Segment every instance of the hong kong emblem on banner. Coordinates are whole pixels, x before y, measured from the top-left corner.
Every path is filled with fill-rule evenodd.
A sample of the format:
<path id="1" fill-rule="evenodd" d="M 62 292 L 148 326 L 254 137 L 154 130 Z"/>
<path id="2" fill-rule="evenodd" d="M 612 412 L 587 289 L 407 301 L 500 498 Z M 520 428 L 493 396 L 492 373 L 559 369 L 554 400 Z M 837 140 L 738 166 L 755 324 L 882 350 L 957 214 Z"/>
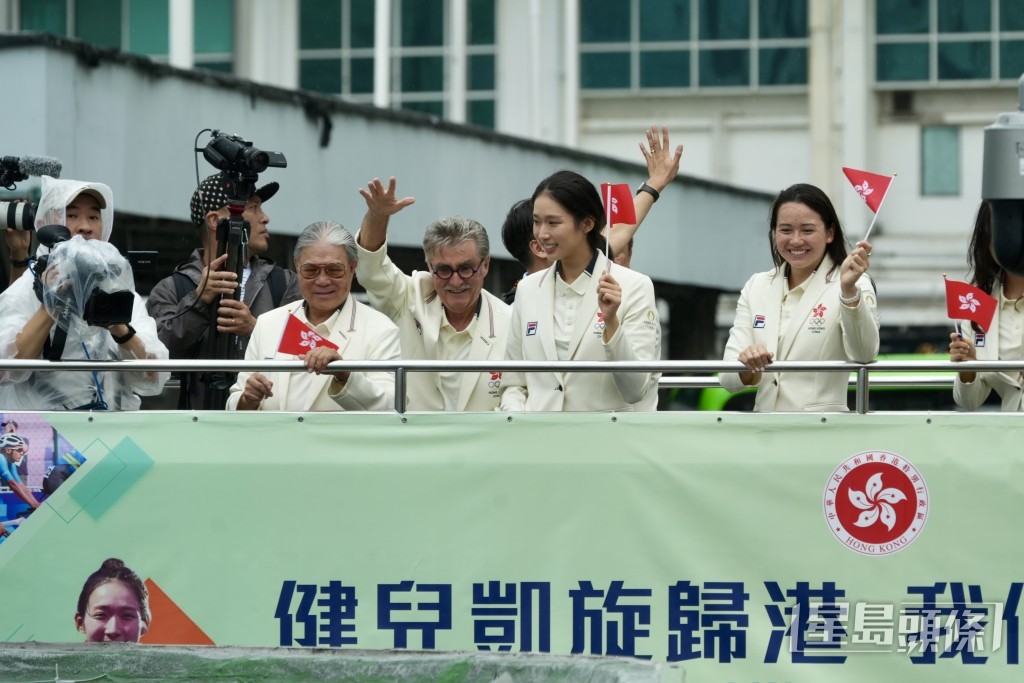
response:
<path id="1" fill-rule="evenodd" d="M 929 511 L 928 491 L 923 476 L 908 460 L 894 453 L 883 451 L 867 451 L 849 457 L 836 468 L 827 481 L 824 496 L 824 514 L 829 527 L 838 540 L 848 548 L 861 554 L 879 556 L 891 554 L 907 547 L 923 531 Z"/>

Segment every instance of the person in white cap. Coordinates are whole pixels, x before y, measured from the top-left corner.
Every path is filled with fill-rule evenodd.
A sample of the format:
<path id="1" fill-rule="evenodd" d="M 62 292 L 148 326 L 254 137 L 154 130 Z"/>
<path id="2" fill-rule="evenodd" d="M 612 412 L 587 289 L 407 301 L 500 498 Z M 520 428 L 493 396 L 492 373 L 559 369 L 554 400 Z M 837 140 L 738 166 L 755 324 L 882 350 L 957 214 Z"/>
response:
<path id="1" fill-rule="evenodd" d="M 269 216 L 262 206 L 278 192 L 279 183 L 271 182 L 260 187 L 248 199 L 242 216 L 249 224 L 249 233 L 243 237 L 246 244 L 245 265 L 240 284 L 235 273 L 224 270 L 228 254 L 216 257 L 218 223 L 229 216 L 226 176 L 219 173 L 207 177 L 194 192 L 190 204 L 191 220 L 201 234 L 203 247 L 192 252 L 188 262 L 178 267 L 173 274 L 157 283 L 147 301 L 148 311 L 157 320 L 159 337 L 169 350 L 172 359 L 213 358 L 213 349 L 209 339 L 212 318 L 217 332 L 232 335 L 231 359 L 242 360 L 258 315 L 301 299 L 296 274 L 277 265 L 265 255 L 269 247 Z M 224 409 L 224 404 L 205 406 L 208 378 L 198 373 L 183 373 L 178 407 L 182 409 Z M 237 299 L 221 299 L 222 295 L 236 293 Z M 228 384 L 234 381 L 234 375 L 228 377 Z"/>
<path id="2" fill-rule="evenodd" d="M 42 193 L 36 213 L 35 229 L 50 225 L 66 225 L 72 238 L 50 249 L 40 245 L 36 256 L 49 259 L 44 269 L 41 262 L 28 270 L 0 296 L 0 357 L 15 359 L 86 360 L 168 359 L 167 350 L 157 337 L 156 326 L 134 288 L 130 265 L 108 241 L 113 226 L 113 204 L 111 188 L 103 184 L 43 176 Z M 159 394 L 170 373 L 144 372 L 43 372 L 0 370 L 0 405 L 13 410 L 138 409 L 141 395 Z M 131 291 L 132 299 L 130 322 L 99 326 L 86 323 L 82 314 L 92 294 L 96 292 Z"/>

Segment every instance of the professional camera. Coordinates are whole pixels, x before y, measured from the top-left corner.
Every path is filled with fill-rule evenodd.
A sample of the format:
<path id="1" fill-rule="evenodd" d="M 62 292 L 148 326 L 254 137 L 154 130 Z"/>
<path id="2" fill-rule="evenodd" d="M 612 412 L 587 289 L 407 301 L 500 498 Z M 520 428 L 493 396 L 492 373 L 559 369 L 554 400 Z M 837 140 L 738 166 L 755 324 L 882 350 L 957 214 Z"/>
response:
<path id="1" fill-rule="evenodd" d="M 49 248 L 51 253 L 39 257 L 33 266 L 33 272 L 39 282 L 41 298 L 45 307 L 58 318 L 65 318 L 71 314 L 77 314 L 90 326 L 106 327 L 116 324 L 128 324 L 132 319 L 134 301 L 132 272 L 126 260 L 113 245 L 99 240 L 85 240 L 81 237 L 71 238 L 66 226 L 50 225 L 39 229 L 38 236 L 41 244 Z"/>
<path id="2" fill-rule="evenodd" d="M 1000 114 L 995 123 L 985 128 L 984 139 L 982 185 L 982 198 L 990 204 L 992 220 L 992 243 L 995 259 L 1007 271 L 1024 277 L 1024 75 L 1019 82 L 1019 111 Z"/>
<path id="3" fill-rule="evenodd" d="M 264 151 L 254 147 L 250 141 L 245 140 L 240 136 L 223 133 L 214 129 L 211 133 L 213 137 L 203 150 L 204 157 L 210 164 L 223 171 L 244 174 L 256 174 L 261 173 L 269 167 L 283 168 L 287 166 L 287 162 L 283 153 Z"/>
<path id="4" fill-rule="evenodd" d="M 23 156 L 24 157 L 4 156 L 0 159 L 0 187 L 14 191 L 16 182 L 23 181 L 29 177 L 47 175 L 55 178 L 60 176 L 61 162 L 55 159 L 47 157 Z M 4 222 L 4 227 L 25 230 L 33 230 L 37 206 L 26 202 L 0 202 L 0 221 Z"/>

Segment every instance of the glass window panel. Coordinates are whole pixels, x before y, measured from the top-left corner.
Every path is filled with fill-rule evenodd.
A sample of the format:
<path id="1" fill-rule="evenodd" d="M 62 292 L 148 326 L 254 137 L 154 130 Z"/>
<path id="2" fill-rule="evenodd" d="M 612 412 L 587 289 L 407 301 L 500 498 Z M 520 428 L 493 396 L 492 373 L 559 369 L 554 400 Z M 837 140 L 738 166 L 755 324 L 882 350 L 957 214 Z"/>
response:
<path id="1" fill-rule="evenodd" d="M 952 126 L 923 126 L 921 136 L 921 176 L 922 180 L 921 191 L 922 195 L 959 195 L 960 157 L 959 128 Z"/>
<path id="2" fill-rule="evenodd" d="M 354 94 L 366 94 L 373 93 L 374 87 L 374 58 L 353 58 L 350 62 L 350 91 Z"/>
<path id="3" fill-rule="evenodd" d="M 1018 79 L 1024 72 L 1024 41 L 1001 41 L 999 50 L 1000 70 L 999 78 L 1004 79 Z"/>
<path id="4" fill-rule="evenodd" d="M 750 39 L 750 5 L 749 0 L 700 0 L 700 38 L 704 40 L 717 40 Z"/>
<path id="5" fill-rule="evenodd" d="M 494 100 L 480 100 L 478 101 L 469 101 L 467 114 L 469 122 L 473 124 L 490 128 L 495 128 L 495 104 Z"/>
<path id="6" fill-rule="evenodd" d="M 45 32 L 67 36 L 67 5 L 66 0 L 20 0 L 20 12 L 21 30 Z"/>
<path id="7" fill-rule="evenodd" d="M 602 42 L 628 42 L 630 38 L 630 3 L 623 0 L 581 0 L 579 9 L 580 15 L 580 28 L 581 42 L 585 43 Z"/>
<path id="8" fill-rule="evenodd" d="M 626 53 L 585 53 L 580 55 L 580 67 L 581 89 L 629 88 L 630 84 L 630 55 Z"/>
<path id="9" fill-rule="evenodd" d="M 401 46 L 444 46 L 444 5 L 443 0 L 401 0 L 401 12 L 399 13 L 401 26 Z"/>
<path id="10" fill-rule="evenodd" d="M 470 0 L 467 4 L 468 17 L 467 40 L 469 45 L 495 45 L 495 0 Z"/>
<path id="11" fill-rule="evenodd" d="M 468 90 L 494 90 L 495 86 L 495 55 L 470 55 L 468 62 L 469 69 L 468 80 Z"/>
<path id="12" fill-rule="evenodd" d="M 75 37 L 87 42 L 108 47 L 121 48 L 121 42 L 122 14 L 120 1 L 112 2 L 108 0 L 78 0 L 75 5 Z"/>
<path id="13" fill-rule="evenodd" d="M 758 10 L 759 24 L 759 35 L 763 38 L 804 38 L 808 36 L 808 0 L 759 0 Z"/>
<path id="14" fill-rule="evenodd" d="M 987 32 L 991 30 L 991 3 L 987 0 L 938 0 L 938 29 L 940 33 L 977 32 Z"/>
<path id="15" fill-rule="evenodd" d="M 764 85 L 806 85 L 808 77 L 808 48 L 797 48 L 767 48 L 759 50 L 759 84 Z"/>
<path id="16" fill-rule="evenodd" d="M 929 0 L 876 0 L 876 33 L 881 34 L 910 34 L 927 33 L 929 29 Z"/>
<path id="17" fill-rule="evenodd" d="M 690 53 L 685 51 L 645 51 L 640 54 L 640 86 L 649 88 L 670 87 L 690 87 Z"/>
<path id="18" fill-rule="evenodd" d="M 401 59 L 401 91 L 406 92 L 425 92 L 442 91 L 444 87 L 443 71 L 444 67 L 443 58 L 439 57 L 405 57 Z"/>
<path id="19" fill-rule="evenodd" d="M 749 63 L 749 52 L 745 50 L 701 50 L 699 57 L 699 86 L 704 87 L 746 86 L 750 84 Z"/>
<path id="20" fill-rule="evenodd" d="M 342 92 L 341 60 L 336 58 L 327 58 L 323 59 L 301 59 L 299 65 L 299 84 L 302 89 L 316 92 L 337 94 Z"/>
<path id="21" fill-rule="evenodd" d="M 168 0 L 131 0 L 129 6 L 129 50 L 134 53 L 150 55 L 167 55 L 169 51 L 169 29 Z"/>
<path id="22" fill-rule="evenodd" d="M 430 101 L 428 102 L 402 102 L 401 109 L 420 112 L 432 115 L 443 119 L 444 111 L 444 106 L 442 101 Z"/>
<path id="23" fill-rule="evenodd" d="M 350 31 L 349 40 L 352 48 L 372 48 L 374 44 L 375 16 L 374 0 L 350 0 L 350 15 L 349 19 Z"/>
<path id="24" fill-rule="evenodd" d="M 337 49 L 341 47 L 342 14 L 341 0 L 301 0 L 299 7 L 299 50 L 320 49 Z"/>
<path id="25" fill-rule="evenodd" d="M 987 42 L 939 42 L 938 49 L 938 79 L 943 80 L 968 80 L 987 79 L 991 78 L 991 45 Z"/>
<path id="26" fill-rule="evenodd" d="M 686 41 L 690 39 L 690 0 L 640 0 L 640 41 Z"/>
<path id="27" fill-rule="evenodd" d="M 196 54 L 211 53 L 225 53 L 229 54 L 233 52 L 233 22 L 234 16 L 232 0 L 194 0 L 194 32 L 195 50 Z"/>
<path id="28" fill-rule="evenodd" d="M 1020 31 L 1024 30 L 1024 3 L 1019 0 L 1000 0 L 999 7 L 999 28 L 1004 31 Z"/>
<path id="29" fill-rule="evenodd" d="M 876 57 L 876 80 L 880 82 L 893 81 L 928 81 L 929 77 L 928 44 L 882 44 L 877 46 Z"/>
<path id="30" fill-rule="evenodd" d="M 230 61 L 195 61 L 195 68 L 229 74 L 233 72 L 233 62 L 229 60 Z"/>

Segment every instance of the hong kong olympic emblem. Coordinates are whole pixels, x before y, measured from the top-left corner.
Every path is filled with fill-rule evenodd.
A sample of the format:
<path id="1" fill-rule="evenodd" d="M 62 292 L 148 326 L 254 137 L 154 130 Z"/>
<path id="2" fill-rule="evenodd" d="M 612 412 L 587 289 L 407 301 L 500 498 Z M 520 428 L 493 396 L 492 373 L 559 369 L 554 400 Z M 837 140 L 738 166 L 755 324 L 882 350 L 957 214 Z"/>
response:
<path id="1" fill-rule="evenodd" d="M 927 486 L 921 473 L 906 459 L 894 453 L 883 451 L 867 451 L 849 457 L 834 470 L 826 484 L 824 498 L 824 514 L 829 527 L 838 540 L 849 549 L 864 555 L 879 556 L 891 554 L 907 547 L 921 532 L 927 520 L 929 506 Z"/>

